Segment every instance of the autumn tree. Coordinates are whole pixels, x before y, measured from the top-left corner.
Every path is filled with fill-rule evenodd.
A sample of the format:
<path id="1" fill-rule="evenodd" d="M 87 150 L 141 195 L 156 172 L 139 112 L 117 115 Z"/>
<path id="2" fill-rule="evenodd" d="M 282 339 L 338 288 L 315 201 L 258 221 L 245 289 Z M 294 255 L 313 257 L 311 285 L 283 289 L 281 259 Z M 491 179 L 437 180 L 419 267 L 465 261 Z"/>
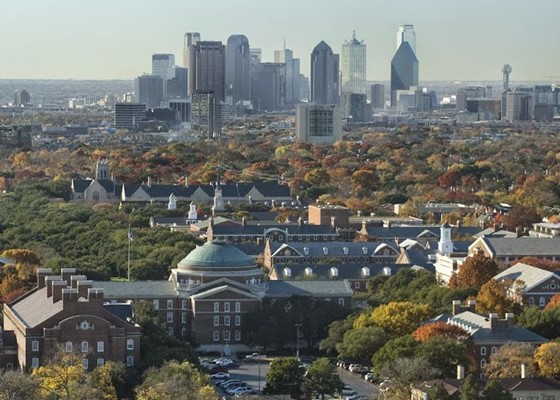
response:
<path id="1" fill-rule="evenodd" d="M 39 400 L 44 398 L 40 392 L 40 381 L 35 377 L 20 371 L 6 371 L 0 370 L 0 400 L 25 399 L 34 399 Z"/>
<path id="2" fill-rule="evenodd" d="M 531 228 L 533 223 L 541 222 L 541 217 L 535 208 L 520 205 L 516 205 L 511 208 L 511 210 L 502 218 L 502 222 L 508 230 L 513 231 L 517 228 L 525 229 L 523 228 Z"/>
<path id="3" fill-rule="evenodd" d="M 531 256 L 527 256 L 513 262 L 512 261 L 512 265 L 519 263 L 523 263 L 534 267 L 544 269 L 550 271 L 556 271 L 560 269 L 560 262 L 546 259 L 543 259 Z"/>
<path id="4" fill-rule="evenodd" d="M 439 322 L 429 323 L 421 326 L 415 330 L 412 334 L 415 340 L 422 342 L 430 339 L 434 337 L 446 337 L 451 338 L 456 340 L 460 340 L 464 339 L 468 337 L 468 333 L 463 329 L 457 326 L 438 321 Z"/>
<path id="5" fill-rule="evenodd" d="M 400 358 L 386 364 L 382 369 L 381 374 L 390 380 L 390 384 L 387 389 L 386 396 L 391 399 L 407 400 L 411 398 L 411 390 L 414 384 L 435 378 L 439 375 L 439 371 L 433 368 L 428 361 L 422 358 Z"/>
<path id="6" fill-rule="evenodd" d="M 538 367 L 540 374 L 549 377 L 555 377 L 560 375 L 560 343 L 556 342 L 550 342 L 540 345 L 536 350 L 534 354 L 534 360 Z"/>
<path id="7" fill-rule="evenodd" d="M 529 376 L 534 376 L 536 371 L 533 354 L 534 353 L 532 345 L 528 343 L 510 343 L 500 347 L 494 355 L 490 358 L 490 362 L 485 365 L 484 372 L 489 379 L 511 378 L 520 376 L 521 370 L 521 365 L 524 364 L 529 372 Z"/>
<path id="8" fill-rule="evenodd" d="M 518 314 L 521 310 L 521 305 L 513 300 L 508 294 L 508 291 L 511 285 L 504 281 L 498 281 L 494 279 L 491 279 L 482 285 L 476 298 L 477 311 L 480 313 L 499 313 L 497 314 L 513 313 Z"/>
<path id="9" fill-rule="evenodd" d="M 430 310 L 428 305 L 424 304 L 418 304 L 410 302 L 391 302 L 377 307 L 370 313 L 361 314 L 355 321 L 355 327 L 365 326 L 373 324 L 382 328 L 390 335 L 399 336 L 409 334 L 415 330 L 420 322 L 426 320 L 430 315 Z"/>
<path id="10" fill-rule="evenodd" d="M 467 258 L 460 267 L 458 274 L 453 275 L 448 285 L 453 288 L 463 288 L 474 287 L 479 288 L 485 283 L 491 280 L 498 272 L 498 266 L 492 259 L 487 257 L 482 254 L 475 254 L 475 255 Z"/>
<path id="11" fill-rule="evenodd" d="M 560 306 L 560 293 L 555 295 L 549 300 L 549 301 L 545 307 L 545 310 L 550 310 L 556 308 Z"/>
<path id="12" fill-rule="evenodd" d="M 208 379 L 208 377 L 200 373 L 195 366 L 188 362 L 180 363 L 173 361 L 169 361 L 159 368 L 152 368 L 146 372 L 143 383 L 136 388 L 136 400 L 217 400 L 218 397 Z"/>

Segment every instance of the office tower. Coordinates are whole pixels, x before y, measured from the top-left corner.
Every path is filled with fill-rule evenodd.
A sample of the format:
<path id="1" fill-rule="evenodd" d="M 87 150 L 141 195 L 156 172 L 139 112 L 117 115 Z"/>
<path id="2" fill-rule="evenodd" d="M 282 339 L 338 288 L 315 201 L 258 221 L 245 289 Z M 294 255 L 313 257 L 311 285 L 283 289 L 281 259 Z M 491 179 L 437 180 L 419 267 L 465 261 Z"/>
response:
<path id="1" fill-rule="evenodd" d="M 339 105 L 339 55 L 334 53 L 329 45 L 322 40 L 313 50 L 311 54 L 311 81 L 310 85 L 311 91 L 311 102 L 319 104 L 328 104 Z"/>
<path id="2" fill-rule="evenodd" d="M 554 93 L 552 85 L 537 85 L 534 90 L 535 94 L 534 101 L 535 105 L 540 104 L 548 104 L 552 105 L 555 104 L 554 99 Z"/>
<path id="3" fill-rule="evenodd" d="M 177 98 L 186 98 L 188 95 L 188 72 L 187 68 L 183 68 L 178 66 L 174 66 L 173 71 L 173 78 L 166 81 L 166 86 L 165 84 L 166 92 L 166 98 L 170 99 Z"/>
<path id="4" fill-rule="evenodd" d="M 391 62 L 391 106 L 396 107 L 396 92 L 399 90 L 406 90 L 418 86 L 419 78 L 419 62 L 409 42 L 403 41 L 394 56 Z"/>
<path id="5" fill-rule="evenodd" d="M 407 89 L 397 90 L 394 92 L 395 104 L 396 109 L 400 112 L 407 113 L 412 112 L 421 111 L 423 106 L 423 98 L 424 94 L 422 89 L 416 86 L 411 86 Z"/>
<path id="6" fill-rule="evenodd" d="M 473 99 L 467 99 L 467 111 L 470 113 L 477 114 L 476 120 L 478 121 L 501 120 L 501 106 L 502 108 L 501 100 L 485 98 L 477 98 Z"/>
<path id="7" fill-rule="evenodd" d="M 505 119 L 512 122 L 515 121 L 530 121 L 533 119 L 534 105 L 534 92 L 533 88 L 525 88 L 517 87 L 513 90 L 506 93 L 507 98 Z"/>
<path id="8" fill-rule="evenodd" d="M 503 77 L 503 92 L 504 92 L 508 91 L 509 87 L 509 78 L 511 71 L 512 73 L 512 69 L 511 65 L 505 63 L 502 69 Z"/>
<path id="9" fill-rule="evenodd" d="M 187 32 L 184 36 L 183 62 L 183 67 L 185 68 L 189 68 L 189 51 L 191 46 L 195 44 L 201 40 L 200 33 L 196 32 Z"/>
<path id="10" fill-rule="evenodd" d="M 161 77 L 164 81 L 169 80 L 174 78 L 174 72 L 173 68 L 175 64 L 175 56 L 172 54 L 152 54 L 152 75 Z"/>
<path id="11" fill-rule="evenodd" d="M 343 92 L 342 95 L 341 108 L 343 118 L 348 118 L 349 122 L 366 122 L 369 118 L 366 112 L 367 104 L 367 95 L 363 94 L 353 93 L 347 92 Z"/>
<path id="12" fill-rule="evenodd" d="M 251 62 L 252 67 L 253 65 L 261 63 L 262 55 L 262 49 L 258 48 L 250 48 Z"/>
<path id="13" fill-rule="evenodd" d="M 467 99 L 486 98 L 487 96 L 487 92 L 486 87 L 480 86 L 468 86 L 470 87 L 465 87 L 457 89 L 456 98 L 456 107 L 457 111 L 462 111 L 467 110 Z"/>
<path id="14" fill-rule="evenodd" d="M 403 42 L 408 42 L 410 45 L 412 50 L 416 55 L 416 37 L 413 25 L 405 24 L 400 25 L 397 33 L 397 42 L 396 49 L 398 50 L 402 43 Z"/>
<path id="15" fill-rule="evenodd" d="M 309 78 L 302 74 L 300 74 L 299 81 L 299 88 L 300 92 L 299 97 L 301 101 L 309 102 L 310 98 Z"/>
<path id="16" fill-rule="evenodd" d="M 27 105 L 27 104 L 31 103 L 31 97 L 28 91 L 26 90 L 22 90 L 20 91 L 16 91 L 14 97 L 14 106 L 18 106 L 18 107 Z"/>
<path id="17" fill-rule="evenodd" d="M 175 98 L 177 99 L 172 99 L 168 101 L 168 108 L 175 111 L 178 115 L 179 119 L 182 123 L 187 123 L 191 121 L 191 100 L 187 98 Z"/>
<path id="18" fill-rule="evenodd" d="M 219 137 L 220 126 L 216 111 L 216 101 L 211 91 L 205 91 L 197 90 L 192 94 L 191 107 L 191 122 L 193 131 L 202 138 L 207 138 L 209 139 Z"/>
<path id="19" fill-rule="evenodd" d="M 346 41 L 342 46 L 341 59 L 341 78 L 342 92 L 346 92 L 366 94 L 366 46 L 363 41 L 356 40 L 355 30 L 350 41 Z"/>
<path id="20" fill-rule="evenodd" d="M 214 99 L 219 102 L 225 102 L 225 46 L 220 41 L 198 41 L 189 47 L 188 57 L 189 65 L 188 69 L 189 79 L 189 90 L 191 94 L 197 91 L 212 91 L 214 94 Z"/>
<path id="21" fill-rule="evenodd" d="M 225 76 L 226 88 L 226 103 L 234 106 L 240 103 L 251 101 L 251 56 L 249 42 L 246 36 L 242 35 L 231 35 L 228 39 L 226 49 L 226 72 Z"/>
<path id="22" fill-rule="evenodd" d="M 114 124 L 116 129 L 127 129 L 132 130 L 136 128 L 145 118 L 146 114 L 146 105 L 139 103 L 115 103 L 114 108 Z"/>
<path id="23" fill-rule="evenodd" d="M 300 101 L 299 91 L 300 59 L 293 57 L 293 51 L 285 48 L 282 50 L 276 50 L 274 53 L 274 63 L 283 63 L 286 67 L 286 78 L 285 101 L 286 104 L 294 104 Z"/>
<path id="24" fill-rule="evenodd" d="M 372 85 L 371 86 L 371 103 L 373 108 L 376 109 L 383 109 L 385 106 L 385 95 L 384 90 L 385 88 L 383 84 L 374 84 Z"/>
<path id="25" fill-rule="evenodd" d="M 342 125 L 341 121 L 340 108 L 336 106 L 328 104 L 311 104 L 298 104 L 296 107 L 296 140 L 301 142 L 322 144 L 334 142 L 341 139 L 342 135 Z"/>
<path id="26" fill-rule="evenodd" d="M 152 75 L 143 75 L 136 78 L 135 83 L 135 95 L 136 103 L 145 103 L 146 109 L 159 108 L 164 97 L 164 82 L 161 77 Z"/>
<path id="27" fill-rule="evenodd" d="M 285 89 L 286 69 L 285 64 L 277 63 L 262 63 L 254 65 L 251 76 L 251 90 L 253 109 L 258 112 L 275 111 L 284 110 L 285 106 Z"/>

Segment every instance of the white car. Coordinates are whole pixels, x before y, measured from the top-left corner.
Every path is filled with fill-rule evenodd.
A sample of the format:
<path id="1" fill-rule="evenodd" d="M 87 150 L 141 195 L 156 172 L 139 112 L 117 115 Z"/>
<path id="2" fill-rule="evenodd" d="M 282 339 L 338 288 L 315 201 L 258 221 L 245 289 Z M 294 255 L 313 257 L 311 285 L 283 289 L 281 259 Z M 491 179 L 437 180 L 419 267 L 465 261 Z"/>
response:
<path id="1" fill-rule="evenodd" d="M 230 379 L 230 374 L 226 372 L 218 372 L 214 374 L 212 374 L 210 375 L 211 379 L 222 380 L 226 379 Z"/>

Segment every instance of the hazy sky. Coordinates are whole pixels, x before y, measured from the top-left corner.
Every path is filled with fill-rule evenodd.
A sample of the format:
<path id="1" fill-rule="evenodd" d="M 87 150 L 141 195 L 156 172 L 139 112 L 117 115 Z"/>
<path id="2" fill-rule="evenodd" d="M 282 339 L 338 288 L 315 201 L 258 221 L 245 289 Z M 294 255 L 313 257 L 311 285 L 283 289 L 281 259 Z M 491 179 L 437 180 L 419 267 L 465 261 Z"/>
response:
<path id="1" fill-rule="evenodd" d="M 302 72 L 308 76 L 310 52 L 320 40 L 325 40 L 338 54 L 344 40 L 350 38 L 353 30 L 367 43 L 368 80 L 384 80 L 390 77 L 390 62 L 395 50 L 398 24 L 407 23 L 415 25 L 421 80 L 500 80 L 502 64 L 509 63 L 513 66 L 512 80 L 542 80 L 554 77 L 560 81 L 560 23 L 560 0 L 312 0 L 23 0 L 19 1 L 3 1 L 0 10 L 0 78 L 113 79 L 131 79 L 151 69 L 151 54 L 157 52 L 174 52 L 178 64 L 182 64 L 183 34 L 188 31 L 200 32 L 203 40 L 220 40 L 225 43 L 230 34 L 242 33 L 248 37 L 251 47 L 263 48 L 263 61 L 273 61 L 273 50 L 282 48 L 283 38 L 302 63 Z"/>

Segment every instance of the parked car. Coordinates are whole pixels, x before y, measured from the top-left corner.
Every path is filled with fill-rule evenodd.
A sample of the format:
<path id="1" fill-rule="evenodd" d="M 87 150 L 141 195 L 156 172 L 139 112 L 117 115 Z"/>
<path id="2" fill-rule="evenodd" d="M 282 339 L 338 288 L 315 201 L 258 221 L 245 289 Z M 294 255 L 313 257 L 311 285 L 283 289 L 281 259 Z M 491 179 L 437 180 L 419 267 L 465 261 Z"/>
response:
<path id="1" fill-rule="evenodd" d="M 349 396 L 356 395 L 357 393 L 354 389 L 347 385 L 344 385 L 344 386 L 341 392 L 343 396 Z"/>
<path id="2" fill-rule="evenodd" d="M 226 372 L 218 372 L 214 374 L 212 374 L 210 375 L 211 379 L 220 380 L 230 379 L 230 374 Z"/>
<path id="3" fill-rule="evenodd" d="M 379 378 L 375 376 L 376 375 L 372 372 L 369 372 L 365 374 L 364 377 L 365 380 L 371 383 L 380 381 L 379 380 Z"/>
<path id="4" fill-rule="evenodd" d="M 229 384 L 234 383 L 241 383 L 242 381 L 238 379 L 230 379 L 228 380 L 227 380 L 217 383 L 217 385 L 223 388 L 224 387 Z"/>
<path id="5" fill-rule="evenodd" d="M 237 386 L 233 385 L 236 387 L 228 388 L 226 391 L 227 394 L 231 396 L 233 396 L 240 393 L 253 390 L 245 383 L 242 385 Z"/>
<path id="6" fill-rule="evenodd" d="M 359 365 L 354 368 L 353 368 L 351 372 L 357 374 L 365 374 L 369 372 L 369 368 L 364 366 Z"/>

